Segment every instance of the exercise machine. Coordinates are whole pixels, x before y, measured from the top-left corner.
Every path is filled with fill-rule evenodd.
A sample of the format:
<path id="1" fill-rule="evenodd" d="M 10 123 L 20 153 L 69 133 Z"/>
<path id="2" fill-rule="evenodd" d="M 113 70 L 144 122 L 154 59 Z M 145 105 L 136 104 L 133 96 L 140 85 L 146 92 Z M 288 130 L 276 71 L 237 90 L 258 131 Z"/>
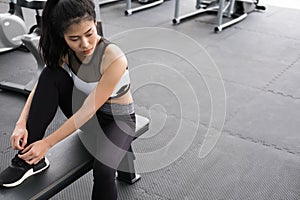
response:
<path id="1" fill-rule="evenodd" d="M 28 8 L 35 9 L 36 13 L 36 24 L 29 29 L 29 33 L 37 32 L 40 25 L 40 15 L 39 11 L 43 6 L 45 1 L 31 1 L 15 0 L 11 0 L 9 4 L 9 9 L 8 13 L 1 13 L 0 16 L 0 53 L 14 49 L 19 47 L 23 45 L 22 39 L 23 35 L 27 33 L 26 27 L 22 11 L 22 7 L 26 7 Z"/>
<path id="2" fill-rule="evenodd" d="M 175 12 L 173 22 L 173 24 L 179 24 L 183 20 L 200 14 L 207 13 L 207 14 L 212 13 L 217 13 L 216 25 L 214 29 L 215 33 L 220 32 L 224 29 L 245 19 L 251 11 L 262 10 L 266 10 L 265 6 L 258 5 L 259 0 L 217 0 L 219 1 L 213 0 L 196 0 L 196 11 L 183 15 L 179 15 L 180 0 L 175 0 Z M 231 19 L 223 24 L 223 17 Z"/>
<path id="3" fill-rule="evenodd" d="M 8 13 L 1 13 L 0 16 L 0 53 L 14 49 L 20 47 L 22 44 L 21 38 L 25 33 L 26 35 L 26 28 L 21 8 L 16 3 L 11 0 L 9 4 L 9 9 Z"/>
<path id="4" fill-rule="evenodd" d="M 165 1 L 163 0 L 138 0 L 139 3 L 144 4 L 133 8 L 132 5 L 132 0 L 126 0 L 126 8 L 124 12 L 126 16 L 132 15 L 133 13 L 147 9 L 161 4 Z M 120 2 L 120 0 L 105 0 L 100 2 L 99 1 L 99 6 L 104 6 L 113 3 Z"/>
<path id="5" fill-rule="evenodd" d="M 28 83 L 24 85 L 6 81 L 0 81 L 0 89 L 3 89 L 21 93 L 28 95 L 33 88 L 38 78 L 40 73 L 44 67 L 44 63 L 42 59 L 40 54 L 39 54 L 37 46 L 39 41 L 39 34 L 40 20 L 41 16 L 39 10 L 43 9 L 46 0 L 18 0 L 15 2 L 10 2 L 16 5 L 12 10 L 17 8 L 18 12 L 17 13 L 21 16 L 17 16 L 13 14 L 9 17 L 10 21 L 3 21 L 7 23 L 12 23 L 8 25 L 12 27 L 11 29 L 10 27 L 8 32 L 6 29 L 6 33 L 11 33 L 12 35 L 16 35 L 15 37 L 11 36 L 12 41 L 19 42 L 12 46 L 11 44 L 10 49 L 15 48 L 23 44 L 24 44 L 27 49 L 31 52 L 35 59 L 37 63 L 37 69 L 34 76 Z M 21 26 L 22 23 L 24 23 L 23 16 L 21 9 L 23 7 L 36 10 L 36 20 L 37 24 L 33 25 L 30 29 L 27 35 L 25 31 L 26 27 L 24 27 L 24 31 L 22 32 L 17 29 L 14 30 L 14 27 Z M 17 24 L 17 20 L 20 25 L 15 25 Z M 0 37 L 2 34 L 0 31 Z M 1 37 L 2 40 L 5 37 Z"/>

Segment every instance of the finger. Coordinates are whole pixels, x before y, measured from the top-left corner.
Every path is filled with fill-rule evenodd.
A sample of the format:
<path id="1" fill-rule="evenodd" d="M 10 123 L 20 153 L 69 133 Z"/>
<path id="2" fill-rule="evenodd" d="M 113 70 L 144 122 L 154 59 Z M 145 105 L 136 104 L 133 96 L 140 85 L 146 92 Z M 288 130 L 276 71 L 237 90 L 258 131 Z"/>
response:
<path id="1" fill-rule="evenodd" d="M 39 158 L 34 159 L 32 160 L 32 164 L 36 164 L 42 159 Z"/>
<path id="2" fill-rule="evenodd" d="M 19 156 L 18 157 L 24 160 L 28 163 L 33 159 L 33 157 L 31 153 L 29 152 L 26 153 L 17 155 Z"/>
<path id="3" fill-rule="evenodd" d="M 16 141 L 15 143 L 16 139 L 13 135 L 12 135 L 10 139 L 12 148 L 15 149 L 16 149 Z"/>
<path id="4" fill-rule="evenodd" d="M 11 145 L 14 150 L 15 148 L 14 141 L 14 137 L 12 135 L 10 138 Z"/>
<path id="5" fill-rule="evenodd" d="M 22 143 L 21 145 L 22 149 L 26 146 L 28 138 L 28 136 L 26 133 L 23 138 Z"/>
<path id="6" fill-rule="evenodd" d="M 22 137 L 18 136 L 19 137 L 14 137 L 14 148 L 18 150 L 23 150 L 23 147 L 21 145 L 22 141 Z"/>
<path id="7" fill-rule="evenodd" d="M 25 160 L 27 163 L 33 165 L 31 164 L 36 164 L 42 159 L 38 157 L 40 156 L 34 156 L 33 154 L 29 156 L 28 155 L 28 160 Z"/>
<path id="8" fill-rule="evenodd" d="M 19 149 L 17 150 L 21 150 L 25 149 L 22 147 L 23 139 L 21 138 L 17 140 L 16 141 L 18 146 L 15 147 Z"/>
<path id="9" fill-rule="evenodd" d="M 31 154 L 31 151 L 30 151 L 32 147 L 32 145 L 30 145 L 28 146 L 21 151 L 21 155 L 23 156 L 24 155 L 25 156 Z"/>
<path id="10" fill-rule="evenodd" d="M 24 160 L 29 158 L 29 156 L 28 158 L 29 154 L 22 151 L 22 153 L 21 151 L 18 155 L 18 157 Z"/>
<path id="11" fill-rule="evenodd" d="M 33 161 L 32 160 L 34 159 L 29 158 L 30 159 L 24 159 L 25 162 L 31 165 L 32 163 L 33 165 Z"/>
<path id="12" fill-rule="evenodd" d="M 21 150 L 24 149 L 20 146 L 19 142 L 19 139 L 17 138 L 15 138 L 12 144 L 12 148 L 17 150 Z"/>
<path id="13" fill-rule="evenodd" d="M 29 159 L 24 161 L 28 162 L 27 163 L 31 165 L 34 164 L 34 159 Z"/>
<path id="14" fill-rule="evenodd" d="M 11 142 L 12 149 L 16 150 L 18 148 L 16 148 L 14 139 L 12 137 Z"/>
<path id="15" fill-rule="evenodd" d="M 14 149 L 18 149 L 18 142 L 20 138 L 13 134 L 12 134 L 10 139 L 12 148 Z"/>

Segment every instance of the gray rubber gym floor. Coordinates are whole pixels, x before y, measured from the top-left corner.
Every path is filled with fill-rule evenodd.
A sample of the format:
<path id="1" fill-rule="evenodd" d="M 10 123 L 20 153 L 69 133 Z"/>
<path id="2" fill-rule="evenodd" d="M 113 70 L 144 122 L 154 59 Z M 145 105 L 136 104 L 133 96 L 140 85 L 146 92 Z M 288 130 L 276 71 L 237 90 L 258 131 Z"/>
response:
<path id="1" fill-rule="evenodd" d="M 133 146 L 137 156 L 136 165 L 142 176 L 141 180 L 132 186 L 117 181 L 119 199 L 157 200 L 248 199 L 300 199 L 300 88 L 300 28 L 299 23 L 300 13 L 298 0 L 290 1 L 295 8 L 290 8 L 267 5 L 266 12 L 253 12 L 243 21 L 217 34 L 213 32 L 216 15 L 203 15 L 184 21 L 178 25 L 172 25 L 175 1 L 171 0 L 153 8 L 136 13 L 131 16 L 124 16 L 125 3 L 121 2 L 111 5 L 101 7 L 101 17 L 105 36 L 120 45 L 128 57 L 135 101 L 136 112 L 152 119 L 149 132 L 134 142 Z M 14 152 L 9 145 L 9 138 L 26 99 L 23 95 L 0 90 L 0 137 L 1 171 L 7 166 Z M 0 54 L 0 80 L 8 80 L 25 84 L 35 72 L 35 61 L 30 53 L 17 50 Z M 50 199 L 90 199 L 93 176 L 89 173 Z M 194 11 L 195 0 L 181 0 L 181 12 Z M 65 119 L 59 111 L 46 133 L 51 133 Z M 34 24 L 34 11 L 24 9 L 25 19 L 28 28 Z M 0 0 L 0 12 L 7 12 L 7 1 Z"/>

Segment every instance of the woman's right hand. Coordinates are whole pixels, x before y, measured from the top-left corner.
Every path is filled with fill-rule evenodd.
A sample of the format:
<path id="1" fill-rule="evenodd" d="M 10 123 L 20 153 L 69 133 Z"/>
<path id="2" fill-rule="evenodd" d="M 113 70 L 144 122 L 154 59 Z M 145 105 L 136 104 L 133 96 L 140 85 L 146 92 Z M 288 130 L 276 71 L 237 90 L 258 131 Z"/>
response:
<path id="1" fill-rule="evenodd" d="M 26 144 L 27 144 L 28 134 L 26 127 L 27 126 L 17 125 L 16 126 L 14 130 L 10 139 L 11 141 L 12 148 L 16 150 L 23 150 Z"/>

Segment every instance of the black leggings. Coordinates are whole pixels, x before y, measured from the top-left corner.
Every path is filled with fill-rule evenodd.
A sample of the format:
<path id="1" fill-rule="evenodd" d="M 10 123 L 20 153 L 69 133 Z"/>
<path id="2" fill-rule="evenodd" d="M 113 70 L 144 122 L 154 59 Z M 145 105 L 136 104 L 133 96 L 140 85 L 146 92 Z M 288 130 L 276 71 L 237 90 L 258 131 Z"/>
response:
<path id="1" fill-rule="evenodd" d="M 73 80 L 65 70 L 61 68 L 54 70 L 46 67 L 42 72 L 39 79 L 35 93 L 33 97 L 29 112 L 27 121 L 28 139 L 28 145 L 43 138 L 46 130 L 48 126 L 53 119 L 59 107 L 67 118 L 71 117 L 73 112 L 72 110 Z M 117 192 L 115 182 L 115 173 L 118 165 L 129 148 L 133 138 L 135 127 L 135 115 L 113 116 L 102 112 L 98 110 L 96 114 L 98 122 L 106 137 L 115 145 L 125 150 L 125 151 L 112 152 L 109 148 L 109 145 L 101 144 L 97 144 L 97 150 L 100 152 L 108 152 L 109 163 L 115 163 L 108 166 L 99 161 L 99 159 L 94 159 L 93 170 L 94 182 L 92 195 L 92 199 L 111 200 L 117 199 Z"/>

